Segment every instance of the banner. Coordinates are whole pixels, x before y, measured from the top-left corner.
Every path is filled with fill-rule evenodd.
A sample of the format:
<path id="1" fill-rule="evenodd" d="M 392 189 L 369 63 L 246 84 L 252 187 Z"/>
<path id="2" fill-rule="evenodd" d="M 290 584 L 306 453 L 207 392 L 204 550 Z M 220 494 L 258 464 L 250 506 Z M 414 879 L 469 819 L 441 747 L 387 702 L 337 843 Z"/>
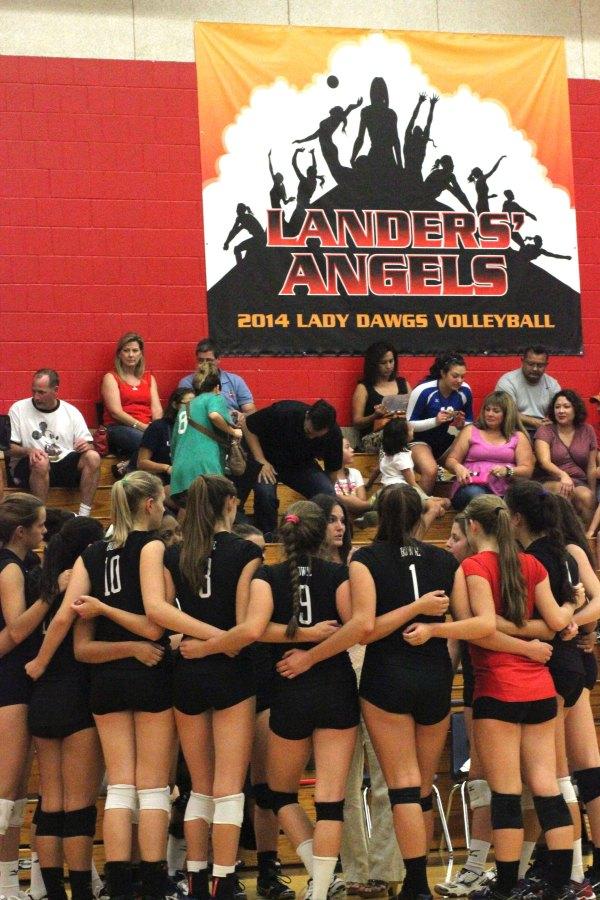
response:
<path id="1" fill-rule="evenodd" d="M 403 354 L 434 354 L 449 348 L 477 354 L 513 354 L 526 344 L 544 343 L 552 354 L 576 354 L 582 351 L 579 280 L 567 81 L 563 38 L 499 36 L 197 23 L 195 29 L 209 326 L 211 338 L 229 355 L 361 354 L 370 343 L 386 338 Z"/>

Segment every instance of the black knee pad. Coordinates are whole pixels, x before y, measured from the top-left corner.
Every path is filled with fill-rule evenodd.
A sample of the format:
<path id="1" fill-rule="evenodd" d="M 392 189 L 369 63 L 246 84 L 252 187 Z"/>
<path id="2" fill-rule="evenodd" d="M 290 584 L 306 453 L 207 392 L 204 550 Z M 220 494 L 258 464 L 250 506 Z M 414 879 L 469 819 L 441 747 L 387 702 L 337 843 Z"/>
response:
<path id="1" fill-rule="evenodd" d="M 492 791 L 491 800 L 491 820 L 493 829 L 521 829 L 523 826 L 523 820 L 520 794 L 509 794 L 499 793 Z"/>
<path id="2" fill-rule="evenodd" d="M 272 793 L 269 788 L 267 783 L 258 783 L 252 786 L 252 795 L 256 804 L 260 809 L 267 810 L 273 810 L 273 802 Z"/>
<path id="3" fill-rule="evenodd" d="M 328 802 L 316 801 L 314 803 L 317 821 L 322 820 L 343 821 L 344 817 L 343 811 L 344 809 L 344 803 L 343 799 L 338 801 Z"/>
<path id="4" fill-rule="evenodd" d="M 388 788 L 388 794 L 390 805 L 393 807 L 398 804 L 420 804 L 420 788 L 416 786 L 412 787 L 398 788 Z"/>
<path id="5" fill-rule="evenodd" d="M 64 813 L 63 832 L 63 837 L 67 838 L 81 836 L 94 837 L 97 814 L 96 806 L 89 806 L 81 809 L 66 812 Z"/>
<path id="6" fill-rule="evenodd" d="M 589 769 L 578 770 L 573 773 L 577 786 L 579 794 L 579 799 L 585 804 L 594 800 L 600 796 L 600 767 L 587 768 Z"/>
<path id="7" fill-rule="evenodd" d="M 431 792 L 429 795 L 420 798 L 420 803 L 422 811 L 425 812 L 431 811 L 433 808 L 433 796 Z"/>
<path id="8" fill-rule="evenodd" d="M 64 823 L 64 811 L 52 812 L 45 812 L 39 803 L 38 807 L 37 828 L 36 834 L 41 837 L 46 836 L 63 837 Z"/>
<path id="9" fill-rule="evenodd" d="M 533 796 L 534 805 L 539 822 L 543 832 L 546 832 L 553 829 L 572 825 L 572 819 L 566 802 L 561 794 L 553 796 Z"/>
<path id="10" fill-rule="evenodd" d="M 284 807 L 288 805 L 298 804 L 298 793 L 288 793 L 276 791 L 270 791 L 272 800 L 271 807 L 274 813 L 276 814 Z"/>
<path id="11" fill-rule="evenodd" d="M 179 794 L 177 798 L 176 797 L 172 804 L 172 809 L 173 809 L 181 813 L 182 817 L 184 815 L 187 804 L 190 794 L 189 792 L 185 792 Z"/>

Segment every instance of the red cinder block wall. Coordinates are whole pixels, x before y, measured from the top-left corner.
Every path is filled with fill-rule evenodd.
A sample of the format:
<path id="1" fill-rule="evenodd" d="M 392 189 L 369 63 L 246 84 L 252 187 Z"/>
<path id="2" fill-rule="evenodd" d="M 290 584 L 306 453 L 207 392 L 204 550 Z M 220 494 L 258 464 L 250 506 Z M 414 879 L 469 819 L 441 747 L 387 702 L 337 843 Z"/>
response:
<path id="1" fill-rule="evenodd" d="M 0 56 L 0 307 L 2 330 L 0 353 L 0 411 L 4 412 L 13 400 L 28 395 L 32 370 L 48 365 L 61 371 L 61 396 L 77 404 L 92 424 L 101 375 L 110 367 L 115 340 L 126 330 L 137 330 L 145 337 L 147 358 L 164 398 L 183 373 L 192 370 L 194 343 L 207 332 L 201 203 L 201 186 L 195 68 L 193 64 Z M 586 396 L 600 390 L 600 81 L 570 80 L 570 95 L 581 274 L 585 356 L 553 358 L 550 370 L 564 386 L 574 386 Z M 351 394 L 362 365 L 359 358 L 242 358 L 223 362 L 247 379 L 259 405 L 292 396 L 308 400 L 325 395 L 336 405 L 342 423 L 349 423 Z M 494 386 L 498 374 L 517 365 L 517 358 L 469 358 L 469 378 L 478 399 Z M 413 384 L 426 372 L 430 359 L 408 357 L 402 369 Z"/>

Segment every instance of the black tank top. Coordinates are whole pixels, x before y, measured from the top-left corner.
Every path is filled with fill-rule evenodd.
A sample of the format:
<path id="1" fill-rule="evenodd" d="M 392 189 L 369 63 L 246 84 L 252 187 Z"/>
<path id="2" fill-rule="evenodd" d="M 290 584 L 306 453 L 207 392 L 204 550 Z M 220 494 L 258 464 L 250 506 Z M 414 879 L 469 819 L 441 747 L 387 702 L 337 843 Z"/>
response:
<path id="1" fill-rule="evenodd" d="M 40 681 L 70 677 L 85 678 L 88 672 L 88 666 L 77 661 L 74 654 L 73 633 L 72 625 L 67 634 L 56 650 Z M 65 592 L 61 592 L 56 597 L 43 623 L 43 634 L 45 634 L 62 603 Z"/>
<path id="2" fill-rule="evenodd" d="M 397 546 L 387 542 L 377 542 L 356 552 L 352 559 L 366 566 L 374 580 L 376 592 L 376 617 L 410 604 L 419 597 L 434 590 L 443 590 L 450 596 L 458 564 L 452 555 L 437 547 L 414 540 L 407 545 Z M 380 670 L 386 659 L 402 660 L 402 664 L 413 669 L 426 669 L 428 664 L 435 662 L 450 663 L 446 638 L 433 638 L 420 646 L 412 646 L 405 641 L 401 632 L 412 622 L 443 622 L 445 617 L 420 615 L 382 639 L 369 644 L 366 649 L 363 672 L 371 668 Z"/>
<path id="3" fill-rule="evenodd" d="M 140 559 L 143 548 L 158 537 L 154 532 L 140 531 L 133 531 L 128 536 L 124 545 L 118 548 L 109 542 L 103 540 L 90 545 L 83 553 L 81 557 L 91 581 L 91 594 L 112 607 L 140 615 L 145 615 L 140 580 Z M 95 621 L 95 640 L 109 642 L 143 641 L 147 639 L 130 631 L 106 617 L 100 615 Z M 130 658 L 103 663 L 107 667 L 139 671 L 148 668 L 131 656 Z M 162 664 L 166 662 L 170 647 L 167 636 L 163 636 L 157 643 L 162 644 L 166 650 Z"/>
<path id="4" fill-rule="evenodd" d="M 561 561 L 557 556 L 553 542 L 548 537 L 544 536 L 535 540 L 526 548 L 526 552 L 534 556 L 545 568 L 548 574 L 551 589 L 557 604 L 562 605 L 561 592 L 564 581 L 564 573 Z M 552 642 L 553 646 L 553 653 L 548 665 L 551 672 L 573 672 L 583 676 L 585 674 L 584 665 L 577 643 L 577 637 L 569 641 L 563 641 L 560 634 L 556 634 Z M 572 586 L 579 582 L 579 569 L 576 561 L 567 551 L 566 558 L 568 577 Z"/>
<path id="5" fill-rule="evenodd" d="M 367 397 L 365 405 L 364 414 L 366 416 L 373 414 L 375 407 L 383 402 L 384 396 L 377 391 L 373 385 L 369 386 L 363 381 L 360 382 L 366 388 L 367 392 Z M 405 377 L 396 377 L 397 393 L 399 395 L 404 394 L 408 395 L 408 387 Z M 359 429 L 361 434 L 366 434 L 372 432 L 372 424 Z"/>
<path id="6" fill-rule="evenodd" d="M 25 561 L 7 548 L 0 548 L 0 573 L 11 564 L 17 565 L 23 574 L 24 582 L 25 607 L 29 608 L 39 597 L 39 589 L 41 569 L 38 558 L 32 554 L 28 554 Z M 19 669 L 36 656 L 41 645 L 42 629 L 40 624 L 31 635 L 0 659 L 0 677 L 4 677 L 11 671 Z M 6 623 L 1 604 L 0 605 L 0 631 L 6 627 Z"/>
<path id="7" fill-rule="evenodd" d="M 301 638 L 302 629 L 323 621 L 334 620 L 340 621 L 336 603 L 336 591 L 348 578 L 348 567 L 314 557 L 300 565 L 301 592 L 302 596 L 299 617 L 298 638 Z M 293 599 L 288 562 L 283 562 L 275 565 L 266 565 L 260 568 L 254 578 L 266 581 L 271 587 L 274 607 L 272 621 L 278 624 L 287 624 L 293 615 Z M 306 682 L 339 673 L 353 672 L 348 654 L 345 651 L 317 664 L 300 677 Z M 302 649 L 310 649 L 315 643 L 303 642 L 292 644 L 288 643 L 271 645 L 275 663 L 281 659 L 285 652 L 295 647 Z"/>

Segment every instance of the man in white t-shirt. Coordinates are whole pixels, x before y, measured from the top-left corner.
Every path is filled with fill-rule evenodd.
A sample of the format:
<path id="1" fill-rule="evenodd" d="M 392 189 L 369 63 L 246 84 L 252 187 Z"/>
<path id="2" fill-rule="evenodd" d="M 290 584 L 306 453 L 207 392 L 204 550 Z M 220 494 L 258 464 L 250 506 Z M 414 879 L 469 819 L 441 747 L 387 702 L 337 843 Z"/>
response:
<path id="1" fill-rule="evenodd" d="M 541 345 L 536 345 L 526 348 L 523 354 L 521 368 L 503 374 L 498 381 L 495 390 L 507 392 L 515 401 L 524 426 L 532 434 L 542 425 L 550 423 L 547 417 L 548 407 L 552 398 L 560 389 L 559 383 L 552 377 L 546 374 L 546 370 L 548 363 L 548 353 L 545 347 Z"/>
<path id="2" fill-rule="evenodd" d="M 100 472 L 100 456 L 93 448 L 91 434 L 81 413 L 73 406 L 58 398 L 59 376 L 54 369 L 42 368 L 33 374 L 32 397 L 15 402 L 9 409 L 11 429 L 11 465 L 13 478 L 17 486 L 28 489 L 42 501 L 46 501 L 50 487 L 80 487 L 81 495 L 79 515 L 90 515 Z"/>

